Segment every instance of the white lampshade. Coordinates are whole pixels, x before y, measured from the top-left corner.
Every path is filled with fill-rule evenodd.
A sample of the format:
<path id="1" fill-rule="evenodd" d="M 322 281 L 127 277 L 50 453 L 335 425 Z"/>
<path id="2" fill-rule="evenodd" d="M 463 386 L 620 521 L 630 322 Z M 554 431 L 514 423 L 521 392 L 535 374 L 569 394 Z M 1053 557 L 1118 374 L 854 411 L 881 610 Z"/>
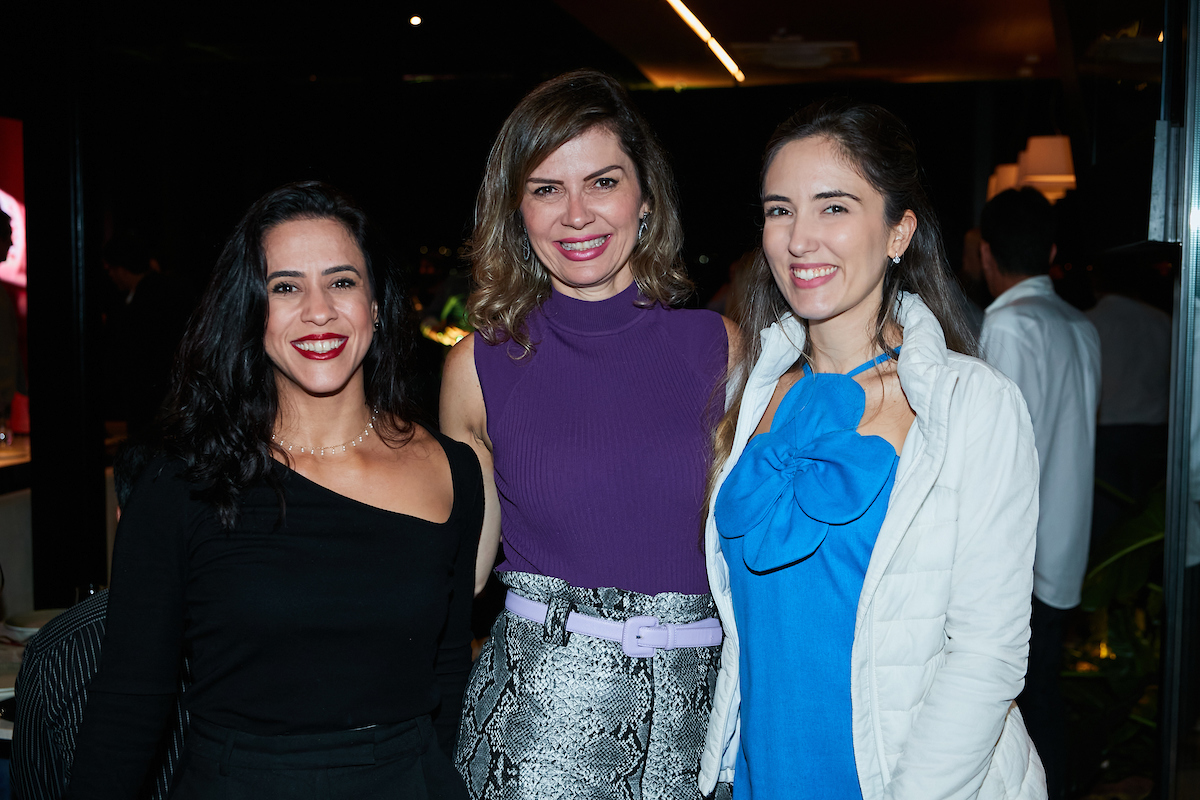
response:
<path id="1" fill-rule="evenodd" d="M 1018 155 L 1017 186 L 1036 188 L 1052 203 L 1064 197 L 1066 192 L 1076 187 L 1069 136 L 1033 136 L 1028 139 L 1027 148 Z"/>
<path id="2" fill-rule="evenodd" d="M 1019 156 L 1018 161 L 1019 181 L 1020 185 L 1055 184 L 1069 183 L 1074 186 L 1075 178 L 1069 136 L 1033 136 L 1028 139 L 1027 147 Z"/>

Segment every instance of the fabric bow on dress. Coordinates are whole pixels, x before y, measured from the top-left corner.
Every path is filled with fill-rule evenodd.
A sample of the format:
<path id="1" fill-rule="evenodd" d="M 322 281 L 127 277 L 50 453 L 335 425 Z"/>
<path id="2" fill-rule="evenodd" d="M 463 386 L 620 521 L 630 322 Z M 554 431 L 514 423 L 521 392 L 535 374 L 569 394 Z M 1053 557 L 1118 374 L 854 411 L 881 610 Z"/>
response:
<path id="1" fill-rule="evenodd" d="M 865 394 L 861 386 L 849 376 L 833 373 L 808 373 L 783 397 L 770 430 L 753 438 L 725 482 L 715 504 L 715 518 L 720 536 L 725 539 L 743 538 L 742 549 L 746 568 L 757 574 L 773 572 L 801 562 L 816 552 L 829 534 L 837 535 L 837 528 L 857 520 L 871 507 L 891 476 L 897 453 L 885 439 L 856 433 L 865 408 Z"/>

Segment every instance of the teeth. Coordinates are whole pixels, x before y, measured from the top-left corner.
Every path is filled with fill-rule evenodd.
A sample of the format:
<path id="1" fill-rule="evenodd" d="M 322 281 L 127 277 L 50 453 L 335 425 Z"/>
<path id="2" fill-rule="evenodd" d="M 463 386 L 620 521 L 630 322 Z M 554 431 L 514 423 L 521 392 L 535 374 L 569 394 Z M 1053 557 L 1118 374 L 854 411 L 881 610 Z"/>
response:
<path id="1" fill-rule="evenodd" d="M 560 243 L 565 250 L 572 251 L 579 251 L 592 249 L 598 247 L 604 243 L 607 238 L 607 234 L 590 240 L 578 242 L 562 242 Z"/>
<path id="2" fill-rule="evenodd" d="M 305 351 L 321 354 L 327 353 L 339 347 L 347 341 L 346 337 L 341 338 L 297 341 L 293 342 L 293 346 Z"/>
<path id="3" fill-rule="evenodd" d="M 791 271 L 794 276 L 802 280 L 808 281 L 831 274 L 838 268 L 834 266 L 811 269 L 797 269 L 793 268 Z"/>

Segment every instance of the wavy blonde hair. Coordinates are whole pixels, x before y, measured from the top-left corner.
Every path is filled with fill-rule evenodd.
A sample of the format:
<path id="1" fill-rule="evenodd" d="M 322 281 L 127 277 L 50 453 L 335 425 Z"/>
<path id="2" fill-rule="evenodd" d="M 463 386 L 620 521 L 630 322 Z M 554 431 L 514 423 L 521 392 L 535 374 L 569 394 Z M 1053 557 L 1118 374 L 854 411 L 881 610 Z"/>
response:
<path id="1" fill-rule="evenodd" d="M 695 289 L 680 258 L 683 237 L 675 182 L 663 149 L 619 82 L 596 70 L 577 70 L 559 76 L 538 86 L 523 99 L 505 121 L 490 152 L 483 181 L 477 197 L 474 229 L 469 245 L 475 288 L 468 301 L 469 320 L 485 340 L 492 344 L 512 340 L 530 354 L 534 348 L 525 325 L 526 316 L 551 295 L 550 275 L 530 248 L 528 260 L 522 256 L 527 242 L 520 206 L 526 182 L 537 166 L 564 144 L 598 125 L 612 132 L 636 169 L 642 198 L 650 210 L 646 231 L 637 243 L 629 261 L 634 278 L 646 302 L 672 306 L 682 303 Z"/>

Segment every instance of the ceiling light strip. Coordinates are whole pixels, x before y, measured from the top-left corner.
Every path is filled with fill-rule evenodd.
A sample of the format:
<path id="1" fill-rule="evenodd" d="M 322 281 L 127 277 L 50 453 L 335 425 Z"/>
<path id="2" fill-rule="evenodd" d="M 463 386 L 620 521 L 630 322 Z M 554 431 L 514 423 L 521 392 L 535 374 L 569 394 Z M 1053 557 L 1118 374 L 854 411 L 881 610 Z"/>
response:
<path id="1" fill-rule="evenodd" d="M 699 20 L 681 0 L 665 0 L 683 20 L 710 49 L 737 82 L 745 81 L 745 76 L 725 50 L 709 32 Z"/>

